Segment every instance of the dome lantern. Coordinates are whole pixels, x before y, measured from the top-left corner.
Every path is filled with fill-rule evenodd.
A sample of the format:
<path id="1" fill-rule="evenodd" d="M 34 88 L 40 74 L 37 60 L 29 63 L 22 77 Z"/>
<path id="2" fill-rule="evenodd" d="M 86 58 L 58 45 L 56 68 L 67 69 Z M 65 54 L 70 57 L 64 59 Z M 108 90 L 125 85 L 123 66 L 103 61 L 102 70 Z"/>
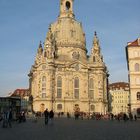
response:
<path id="1" fill-rule="evenodd" d="M 73 7 L 73 1 L 75 0 L 60 0 L 60 13 L 59 18 L 69 17 L 74 18 Z"/>

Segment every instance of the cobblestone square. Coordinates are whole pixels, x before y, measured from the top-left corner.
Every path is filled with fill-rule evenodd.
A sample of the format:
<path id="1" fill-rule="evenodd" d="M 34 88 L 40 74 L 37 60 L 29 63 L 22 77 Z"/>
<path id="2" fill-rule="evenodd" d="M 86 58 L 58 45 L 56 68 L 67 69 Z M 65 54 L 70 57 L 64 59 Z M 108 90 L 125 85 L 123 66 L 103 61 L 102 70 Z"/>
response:
<path id="1" fill-rule="evenodd" d="M 26 120 L 28 121 L 24 123 L 20 123 L 14 122 L 12 128 L 4 128 L 0 127 L 0 140 L 139 140 L 140 138 L 140 123 L 139 121 L 135 122 L 129 122 L 106 121 L 100 120 L 102 121 L 92 120 L 78 120 L 62 118 L 56 118 L 53 124 L 49 124 L 46 126 L 44 125 L 44 121 L 43 119 L 39 119 L 36 123 L 31 120 Z"/>

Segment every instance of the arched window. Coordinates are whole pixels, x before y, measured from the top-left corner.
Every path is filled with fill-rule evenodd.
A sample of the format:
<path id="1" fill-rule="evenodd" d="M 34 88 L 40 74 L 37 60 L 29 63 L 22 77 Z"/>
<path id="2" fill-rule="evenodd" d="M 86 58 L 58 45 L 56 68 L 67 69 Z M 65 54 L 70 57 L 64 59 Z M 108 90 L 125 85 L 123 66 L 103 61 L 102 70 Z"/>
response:
<path id="1" fill-rule="evenodd" d="M 77 99 L 79 99 L 79 78 L 77 76 L 74 80 L 74 97 Z"/>
<path id="2" fill-rule="evenodd" d="M 66 4 L 66 11 L 68 11 L 70 9 L 71 5 L 69 1 L 67 1 Z"/>
<path id="3" fill-rule="evenodd" d="M 94 87 L 93 82 L 93 78 L 91 78 L 89 82 L 89 86 L 92 90 Z"/>
<path id="4" fill-rule="evenodd" d="M 137 100 L 140 100 L 140 92 L 137 92 Z"/>
<path id="5" fill-rule="evenodd" d="M 44 75 L 42 78 L 42 82 L 46 82 L 46 77 Z"/>
<path id="6" fill-rule="evenodd" d="M 71 31 L 71 36 L 72 38 L 75 37 L 76 33 L 76 31 L 72 30 Z"/>
<path id="7" fill-rule="evenodd" d="M 62 110 L 62 104 L 58 104 L 57 106 L 57 110 Z"/>
<path id="8" fill-rule="evenodd" d="M 94 86 L 93 79 L 92 77 L 89 81 L 89 98 L 93 98 L 94 96 Z"/>
<path id="9" fill-rule="evenodd" d="M 93 62 L 96 62 L 96 59 L 94 55 L 93 58 Z"/>
<path id="10" fill-rule="evenodd" d="M 76 112 L 78 111 L 79 113 L 80 109 L 79 104 L 75 104 L 74 109 L 75 113 Z"/>
<path id="11" fill-rule="evenodd" d="M 57 98 L 62 98 L 62 78 L 59 76 L 57 79 Z"/>
<path id="12" fill-rule="evenodd" d="M 46 98 L 46 76 L 43 76 L 42 79 L 42 98 Z"/>
<path id="13" fill-rule="evenodd" d="M 44 55 L 44 57 L 47 57 L 47 54 L 45 50 Z"/>
<path id="14" fill-rule="evenodd" d="M 91 105 L 90 108 L 91 111 L 95 111 L 95 105 Z"/>
<path id="15" fill-rule="evenodd" d="M 47 57 L 49 57 L 49 51 L 47 51 Z"/>
<path id="16" fill-rule="evenodd" d="M 42 112 L 43 113 L 45 109 L 45 105 L 43 103 L 41 104 L 40 105 L 40 112 Z"/>
<path id="17" fill-rule="evenodd" d="M 140 71 L 140 66 L 137 62 L 135 65 L 135 70 L 136 72 Z"/>

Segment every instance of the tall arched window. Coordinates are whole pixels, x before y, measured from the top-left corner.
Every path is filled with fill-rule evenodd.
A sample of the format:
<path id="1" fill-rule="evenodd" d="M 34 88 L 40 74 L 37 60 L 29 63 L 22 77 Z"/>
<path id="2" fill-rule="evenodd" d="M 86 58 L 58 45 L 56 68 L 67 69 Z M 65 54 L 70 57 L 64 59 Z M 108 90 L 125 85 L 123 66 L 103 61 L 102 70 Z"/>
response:
<path id="1" fill-rule="evenodd" d="M 44 57 L 47 57 L 47 52 L 45 50 L 44 55 Z"/>
<path id="2" fill-rule="evenodd" d="M 95 111 L 95 105 L 90 105 L 90 109 L 91 111 Z"/>
<path id="3" fill-rule="evenodd" d="M 74 80 L 74 97 L 77 99 L 79 99 L 79 78 L 77 76 Z"/>
<path id="4" fill-rule="evenodd" d="M 62 98 L 62 78 L 59 76 L 57 79 L 57 98 Z"/>
<path id="5" fill-rule="evenodd" d="M 137 92 L 137 100 L 140 100 L 140 92 Z"/>
<path id="6" fill-rule="evenodd" d="M 40 112 L 42 112 L 43 113 L 45 109 L 45 105 L 42 103 L 40 106 Z"/>
<path id="7" fill-rule="evenodd" d="M 89 81 L 89 98 L 94 98 L 94 86 L 93 79 L 92 77 Z"/>
<path id="8" fill-rule="evenodd" d="M 96 62 L 96 59 L 94 55 L 93 58 L 93 62 Z"/>
<path id="9" fill-rule="evenodd" d="M 71 5 L 69 1 L 67 1 L 66 4 L 66 11 L 68 11 L 70 9 Z"/>
<path id="10" fill-rule="evenodd" d="M 46 76 L 43 76 L 42 79 L 42 98 L 46 98 Z"/>
<path id="11" fill-rule="evenodd" d="M 71 36 L 72 38 L 75 37 L 76 33 L 76 31 L 72 30 L 71 31 Z"/>
<path id="12" fill-rule="evenodd" d="M 46 76 L 43 76 L 42 78 L 42 82 L 46 82 Z"/>
<path id="13" fill-rule="evenodd" d="M 135 65 L 135 70 L 136 72 L 140 71 L 140 66 L 137 62 Z"/>

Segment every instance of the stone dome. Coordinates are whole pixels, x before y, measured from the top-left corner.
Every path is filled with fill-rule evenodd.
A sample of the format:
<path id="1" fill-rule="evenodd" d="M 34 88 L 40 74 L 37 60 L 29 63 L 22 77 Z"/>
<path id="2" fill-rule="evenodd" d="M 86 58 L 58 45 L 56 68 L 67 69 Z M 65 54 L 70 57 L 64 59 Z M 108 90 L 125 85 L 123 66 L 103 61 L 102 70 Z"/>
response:
<path id="1" fill-rule="evenodd" d="M 60 13 L 58 19 L 55 23 L 50 24 L 49 30 L 47 36 L 48 39 L 50 35 L 50 32 L 55 39 L 55 40 L 57 47 L 74 47 L 80 48 L 86 51 L 86 47 L 85 34 L 82 27 L 82 24 L 78 22 L 75 20 L 75 16 L 73 12 L 73 1 L 75 0 L 60 0 Z"/>
<path id="2" fill-rule="evenodd" d="M 85 44 L 85 33 L 84 33 L 82 28 L 82 24 L 76 21 L 75 19 L 71 18 L 59 18 L 55 23 L 51 24 L 51 28 L 50 26 L 53 36 L 54 34 L 57 46 L 72 47 L 79 47 L 85 49 L 86 49 L 85 46 L 86 42 Z"/>

